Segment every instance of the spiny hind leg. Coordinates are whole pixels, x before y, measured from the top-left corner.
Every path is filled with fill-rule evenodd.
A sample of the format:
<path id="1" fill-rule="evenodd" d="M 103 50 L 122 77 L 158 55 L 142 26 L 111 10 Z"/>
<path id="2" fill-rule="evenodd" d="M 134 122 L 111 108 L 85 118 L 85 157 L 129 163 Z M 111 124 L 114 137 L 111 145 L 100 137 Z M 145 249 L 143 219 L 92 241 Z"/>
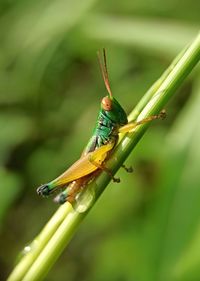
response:
<path id="1" fill-rule="evenodd" d="M 68 195 L 67 188 L 65 190 L 60 193 L 54 198 L 54 202 L 60 204 L 64 204 L 67 200 Z"/>
<path id="2" fill-rule="evenodd" d="M 72 204 L 76 199 L 76 197 L 86 186 L 95 176 L 97 173 L 98 172 L 94 173 L 90 176 L 84 177 L 74 181 L 68 185 L 66 189 L 55 197 L 54 200 L 54 202 L 59 204 L 63 204 L 66 202 L 68 202 Z"/>
<path id="3" fill-rule="evenodd" d="M 156 115 L 150 116 L 139 121 L 133 122 L 127 123 L 129 124 L 122 126 L 124 127 L 119 128 L 119 133 L 124 133 L 129 132 L 131 131 L 139 125 L 144 124 L 157 119 L 164 119 L 166 116 L 166 111 L 163 109 L 160 113 Z"/>
<path id="4" fill-rule="evenodd" d="M 76 195 L 80 192 L 76 191 L 76 193 L 74 190 L 74 194 L 68 194 L 71 192 L 68 192 L 68 188 L 66 188 L 66 189 L 55 197 L 53 201 L 56 203 L 61 205 L 65 203 L 66 202 L 68 202 L 72 204 L 75 200 Z"/>
<path id="5" fill-rule="evenodd" d="M 60 204 L 64 204 L 67 200 L 69 203 L 73 203 L 75 200 L 76 195 L 79 193 L 84 186 L 84 184 L 81 179 L 80 180 L 72 181 L 74 182 L 70 183 L 66 189 L 60 193 L 54 198 L 54 202 Z"/>

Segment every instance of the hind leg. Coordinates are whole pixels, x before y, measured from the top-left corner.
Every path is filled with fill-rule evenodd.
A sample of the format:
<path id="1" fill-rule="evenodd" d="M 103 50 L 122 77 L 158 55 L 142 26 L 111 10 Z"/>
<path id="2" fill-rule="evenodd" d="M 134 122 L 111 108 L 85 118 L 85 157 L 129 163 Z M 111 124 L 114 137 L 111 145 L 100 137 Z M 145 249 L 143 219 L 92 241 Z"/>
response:
<path id="1" fill-rule="evenodd" d="M 64 204 L 65 202 L 74 203 L 75 199 L 76 201 L 76 197 L 85 187 L 86 189 L 86 185 L 94 179 L 94 177 L 98 175 L 99 171 L 97 171 L 88 176 L 86 176 L 77 180 L 76 180 L 69 184 L 65 190 L 59 194 L 54 198 L 54 202 L 60 204 Z"/>

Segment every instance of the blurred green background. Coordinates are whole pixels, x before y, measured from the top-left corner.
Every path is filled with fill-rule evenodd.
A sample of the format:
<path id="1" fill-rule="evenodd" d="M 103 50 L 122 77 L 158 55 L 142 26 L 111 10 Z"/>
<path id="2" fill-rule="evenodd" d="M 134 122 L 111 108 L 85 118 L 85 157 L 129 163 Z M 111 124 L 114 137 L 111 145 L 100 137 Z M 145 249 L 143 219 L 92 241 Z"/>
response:
<path id="1" fill-rule="evenodd" d="M 13 267 L 19 253 L 40 231 L 57 207 L 50 199 L 43 199 L 37 196 L 35 187 L 56 177 L 78 158 L 92 131 L 101 99 L 106 94 L 97 61 L 96 52 L 104 46 L 107 50 L 109 72 L 113 93 L 128 113 L 151 85 L 162 73 L 180 50 L 191 41 L 198 32 L 200 4 L 199 0 L 171 0 L 167 1 L 149 0 L 102 1 L 88 0 L 51 0 L 19 1 L 4 0 L 0 1 L 0 250 L 0 280 L 4 280 Z M 169 116 L 165 121 L 155 122 L 129 158 L 126 164 L 134 166 L 134 174 L 126 174 L 122 169 L 118 174 L 121 178 L 121 184 L 110 184 L 82 225 L 78 233 L 52 270 L 47 280 L 93 281 L 200 281 L 200 275 L 200 133 L 200 85 L 199 70 L 196 69 L 166 108 Z"/>

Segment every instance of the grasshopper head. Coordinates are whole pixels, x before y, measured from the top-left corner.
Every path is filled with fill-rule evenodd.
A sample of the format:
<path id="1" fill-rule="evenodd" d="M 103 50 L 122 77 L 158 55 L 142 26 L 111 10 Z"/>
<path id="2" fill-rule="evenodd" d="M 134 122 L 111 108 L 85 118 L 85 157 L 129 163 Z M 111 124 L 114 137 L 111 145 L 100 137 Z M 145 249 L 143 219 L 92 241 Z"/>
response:
<path id="1" fill-rule="evenodd" d="M 98 54 L 99 64 L 100 66 L 104 82 L 109 95 L 106 96 L 102 99 L 101 104 L 101 108 L 106 116 L 115 123 L 121 126 L 126 124 L 128 123 L 127 116 L 124 110 L 118 102 L 113 96 L 111 90 L 109 81 L 108 76 L 107 65 L 106 60 L 106 56 L 105 49 L 103 49 L 103 64 L 99 53 Z"/>
<path id="2" fill-rule="evenodd" d="M 101 104 L 101 110 L 103 110 L 105 115 L 111 120 L 115 123 L 121 126 L 122 126 L 128 123 L 127 116 L 124 110 L 115 98 L 108 96 L 106 96 L 102 99 Z"/>

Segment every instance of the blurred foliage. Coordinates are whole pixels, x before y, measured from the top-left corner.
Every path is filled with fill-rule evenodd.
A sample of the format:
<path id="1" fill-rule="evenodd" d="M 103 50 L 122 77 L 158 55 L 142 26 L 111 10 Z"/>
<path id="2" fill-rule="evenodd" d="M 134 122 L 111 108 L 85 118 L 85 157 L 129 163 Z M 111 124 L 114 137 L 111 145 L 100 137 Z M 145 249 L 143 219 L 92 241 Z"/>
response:
<path id="1" fill-rule="evenodd" d="M 108 52 L 109 70 L 113 92 L 128 113 L 152 83 L 160 76 L 172 59 L 198 32 L 200 3 L 195 0 L 177 1 L 132 1 L 58 0 L 14 1 L 2 0 L 0 4 L 0 197 L 0 279 L 4 280 L 12 268 L 19 252 L 41 229 L 56 208 L 52 201 L 39 198 L 35 191 L 37 186 L 54 178 L 78 158 L 91 133 L 99 106 L 99 101 L 105 93 L 96 58 L 96 51 L 104 46 Z M 199 124 L 200 82 L 197 69 L 167 108 L 168 118 L 163 122 L 155 122 L 151 128 L 128 161 L 134 168 L 135 172 L 131 175 L 120 170 L 121 184 L 111 184 L 83 224 L 77 235 L 49 275 L 48 280 L 69 280 L 152 281 L 198 281 L 200 274 L 200 188 L 200 176 L 199 172 L 200 160 L 200 129 Z"/>

